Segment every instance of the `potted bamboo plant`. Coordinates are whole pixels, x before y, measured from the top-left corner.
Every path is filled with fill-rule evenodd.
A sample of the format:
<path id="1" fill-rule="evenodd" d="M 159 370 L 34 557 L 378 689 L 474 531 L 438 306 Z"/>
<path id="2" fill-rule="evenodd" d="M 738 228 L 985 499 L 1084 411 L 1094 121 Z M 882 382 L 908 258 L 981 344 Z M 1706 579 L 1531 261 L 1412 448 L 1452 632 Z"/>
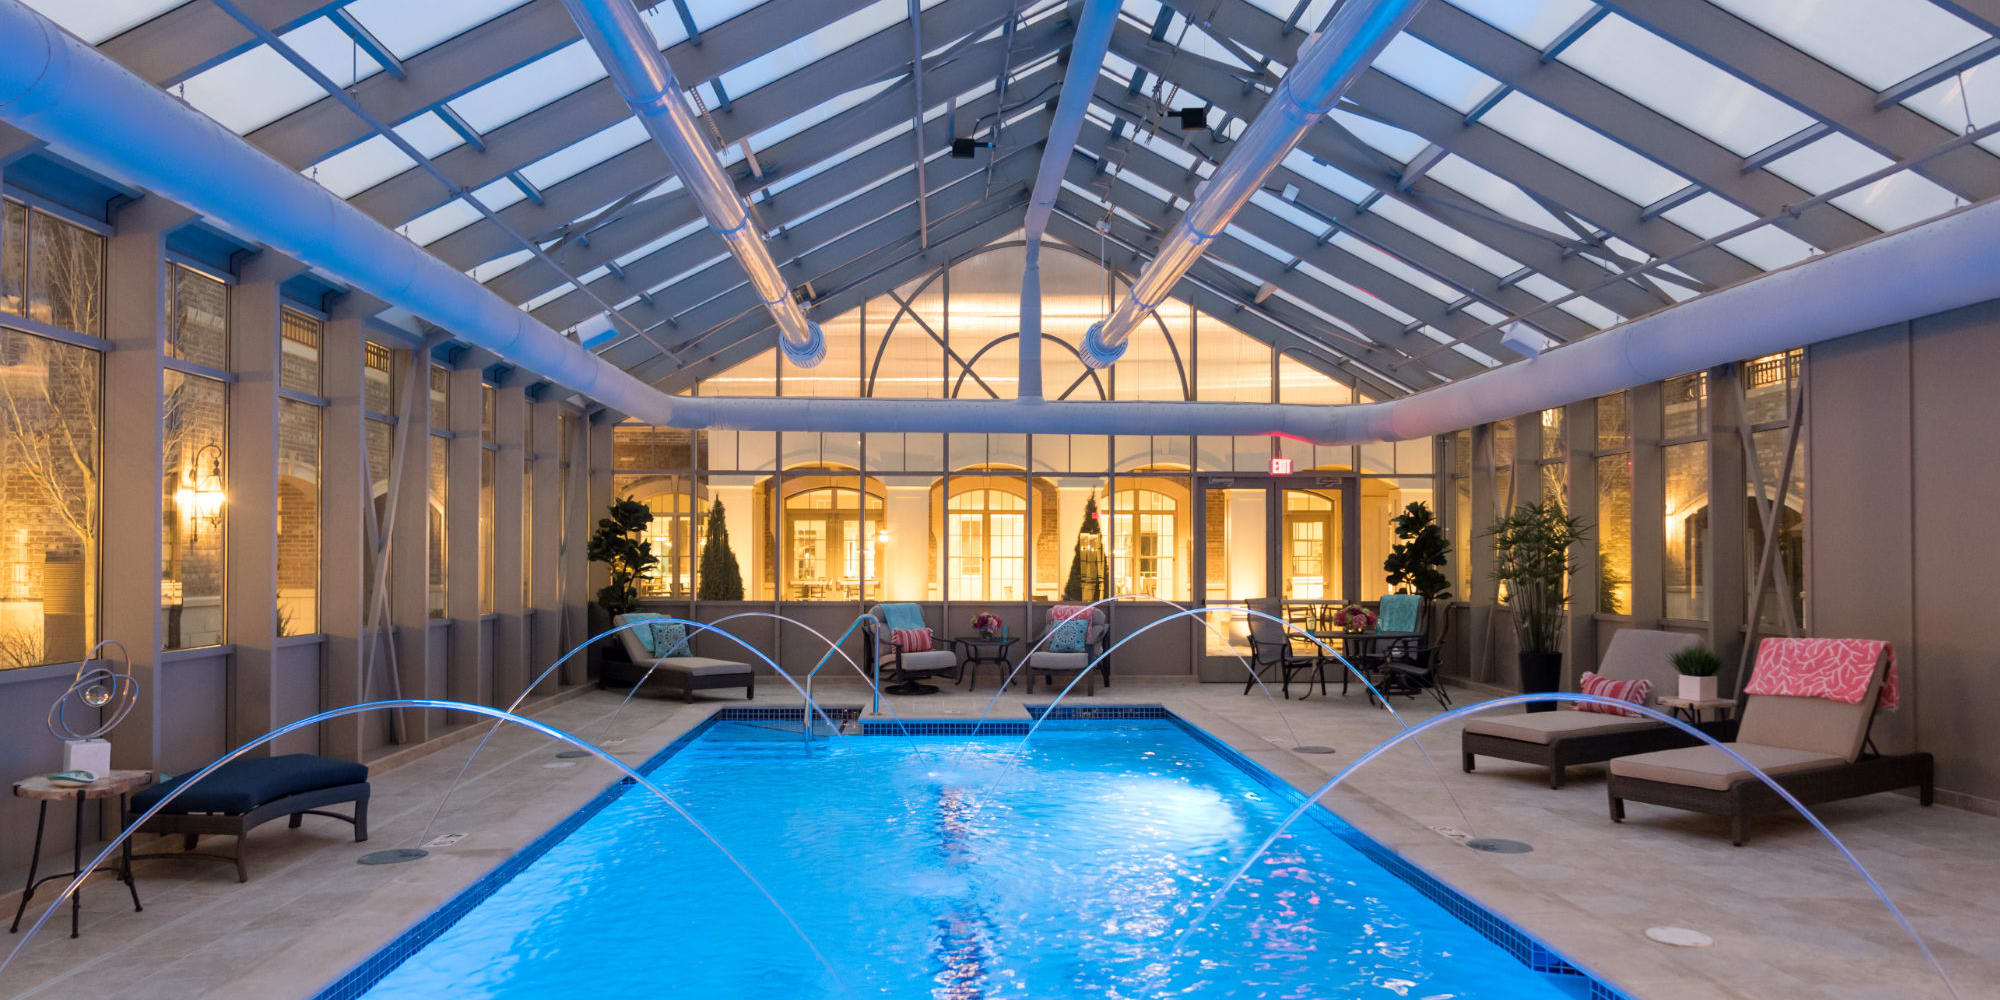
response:
<path id="1" fill-rule="evenodd" d="M 1678 694 L 1680 698 L 1697 701 L 1712 701 L 1718 698 L 1718 674 L 1722 665 L 1718 654 L 1705 646 L 1693 646 L 1673 652 L 1671 662 L 1678 674 Z"/>
<path id="2" fill-rule="evenodd" d="M 1568 514 L 1558 499 L 1524 504 L 1494 522 L 1488 533 L 1494 538 L 1495 554 L 1494 577 L 1506 587 L 1518 639 L 1521 689 L 1525 694 L 1559 690 L 1561 673 L 1560 643 L 1569 596 L 1568 582 L 1576 567 L 1570 558 L 1570 548 L 1583 538 L 1587 527 L 1579 519 Z M 1554 701 L 1530 703 L 1529 712 L 1555 709 Z"/>

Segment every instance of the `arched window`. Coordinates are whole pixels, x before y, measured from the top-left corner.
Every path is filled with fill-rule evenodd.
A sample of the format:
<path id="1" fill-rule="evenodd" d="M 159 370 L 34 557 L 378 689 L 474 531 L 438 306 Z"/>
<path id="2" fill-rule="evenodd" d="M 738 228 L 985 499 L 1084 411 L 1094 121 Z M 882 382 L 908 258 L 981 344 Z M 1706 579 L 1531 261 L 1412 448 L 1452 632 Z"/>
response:
<path id="1" fill-rule="evenodd" d="M 882 543 L 884 500 L 879 485 L 862 495 L 849 478 L 844 485 L 803 484 L 797 491 L 788 489 L 784 503 L 786 600 L 860 600 L 864 580 L 875 578 Z"/>
<path id="2" fill-rule="evenodd" d="M 1182 538 L 1181 503 L 1164 493 L 1150 489 L 1123 489 L 1114 494 L 1112 505 L 1112 565 L 1114 594 L 1143 594 L 1173 600 L 1183 588 L 1179 584 L 1181 574 L 1185 571 L 1180 555 Z"/>
<path id="3" fill-rule="evenodd" d="M 1284 528 L 1281 581 L 1284 599 L 1293 600 L 1335 600 L 1340 598 L 1341 564 L 1339 555 L 1340 523 L 1340 506 L 1337 494 L 1309 490 L 1289 489 L 1284 491 Z"/>
<path id="4" fill-rule="evenodd" d="M 1015 490 L 991 486 L 955 491 L 947 502 L 946 521 L 948 544 L 948 593 L 953 600 L 1022 600 L 1026 598 L 1025 561 L 1028 509 L 1025 497 Z"/>
<path id="5" fill-rule="evenodd" d="M 695 526 L 684 479 L 680 475 L 640 476 L 629 481 L 619 477 L 627 495 L 646 506 L 652 516 L 641 536 L 658 561 L 649 577 L 639 582 L 641 596 L 684 599 L 692 596 L 692 570 L 695 552 Z"/>

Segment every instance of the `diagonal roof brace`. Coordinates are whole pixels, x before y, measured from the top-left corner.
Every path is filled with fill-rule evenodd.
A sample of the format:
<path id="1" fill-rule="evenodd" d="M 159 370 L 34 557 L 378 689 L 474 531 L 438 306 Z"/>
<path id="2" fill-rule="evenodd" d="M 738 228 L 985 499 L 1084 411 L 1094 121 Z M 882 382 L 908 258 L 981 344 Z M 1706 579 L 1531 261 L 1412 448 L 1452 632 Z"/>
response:
<path id="1" fill-rule="evenodd" d="M 604 66 L 619 93 L 667 157 L 686 190 L 743 270 L 779 328 L 781 350 L 793 364 L 806 369 L 818 364 L 826 354 L 825 338 L 819 326 L 807 319 L 754 224 L 747 205 L 713 153 L 682 96 L 682 88 L 631 0 L 563 0 L 564 5 Z"/>

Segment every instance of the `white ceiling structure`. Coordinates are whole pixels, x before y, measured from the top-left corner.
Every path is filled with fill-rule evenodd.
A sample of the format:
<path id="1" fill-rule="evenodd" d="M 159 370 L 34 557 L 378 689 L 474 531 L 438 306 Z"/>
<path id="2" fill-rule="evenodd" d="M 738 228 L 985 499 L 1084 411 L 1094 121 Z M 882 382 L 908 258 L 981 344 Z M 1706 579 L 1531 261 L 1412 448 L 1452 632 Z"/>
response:
<path id="1" fill-rule="evenodd" d="M 2000 192 L 2000 0 L 1431 0 L 1302 142 L 1175 291 L 1221 298 L 1246 334 L 1310 348 L 1384 398 L 1448 384 L 1522 357 L 1500 341 L 1509 329 L 1543 347 L 1567 343 L 1767 272 L 1936 218 Z M 772 347 L 779 331 L 557 0 L 26 0 L 77 36 L 553 328 L 569 332 L 608 361 L 671 393 Z M 1078 8 L 1053 0 L 638 0 L 642 14 L 808 316 L 821 321 L 1018 229 L 1057 95 Z M 1136 272 L 1332 8 L 1332 0 L 1125 0 L 1048 232 L 1093 248 L 1105 226 L 1113 265 Z M 1209 128 L 1182 130 L 1173 111 L 1206 107 Z M 993 144 L 968 160 L 949 155 L 954 136 Z M 297 66 L 302 59 L 342 91 L 331 95 Z"/>

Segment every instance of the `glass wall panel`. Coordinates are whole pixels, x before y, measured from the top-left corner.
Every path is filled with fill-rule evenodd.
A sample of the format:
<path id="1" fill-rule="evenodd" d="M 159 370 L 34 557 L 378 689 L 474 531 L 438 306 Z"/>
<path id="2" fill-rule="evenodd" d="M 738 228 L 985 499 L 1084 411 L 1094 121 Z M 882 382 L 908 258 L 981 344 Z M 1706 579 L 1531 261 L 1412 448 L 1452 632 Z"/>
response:
<path id="1" fill-rule="evenodd" d="M 1353 597 L 1360 600 L 1372 600 L 1389 591 L 1384 566 L 1397 539 L 1391 522 L 1408 504 L 1421 502 L 1435 509 L 1434 481 L 1426 477 L 1364 477 L 1359 479 L 1359 562 L 1361 591 Z"/>
<path id="2" fill-rule="evenodd" d="M 1662 428 L 1663 440 L 1672 441 L 1700 435 L 1706 431 L 1706 373 L 1695 373 L 1667 380 L 1662 383 Z"/>
<path id="3" fill-rule="evenodd" d="M 1630 442 L 1630 429 L 1626 393 L 1618 392 L 1595 399 L 1597 445 L 1598 449 L 1618 449 L 1628 447 Z"/>
<path id="4" fill-rule="evenodd" d="M 1270 346 L 1243 333 L 1226 323 L 1203 312 L 1197 319 L 1197 398 L 1201 400 L 1262 403 L 1274 401 L 1271 369 L 1272 351 Z"/>
<path id="5" fill-rule="evenodd" d="M 683 428 L 658 427 L 631 423 L 622 423 L 613 429 L 613 469 L 620 471 L 671 471 L 689 468 L 692 460 L 693 431 Z"/>
<path id="6" fill-rule="evenodd" d="M 168 268 L 166 331 L 168 357 L 224 370 L 228 364 L 228 287 L 223 281 L 181 264 L 169 263 Z"/>
<path id="7" fill-rule="evenodd" d="M 224 559 L 227 522 L 226 383 L 169 370 L 163 374 L 163 465 L 162 628 L 166 650 L 219 644 L 223 636 Z"/>
<path id="8" fill-rule="evenodd" d="M 1745 389 L 1746 417 L 1753 426 L 1789 420 L 1790 404 L 1801 387 L 1803 350 L 1796 350 L 1782 354 L 1770 355 L 1744 363 L 1742 376 Z"/>
<path id="9" fill-rule="evenodd" d="M 868 580 L 866 595 L 868 601 L 935 601 L 942 598 L 941 579 L 942 541 L 933 520 L 931 501 L 936 475 L 871 475 L 871 483 L 878 483 L 883 496 L 882 517 L 874 526 L 874 569 Z"/>
<path id="10" fill-rule="evenodd" d="M 1511 418 L 1493 423 L 1490 439 L 1494 472 L 1495 517 L 1515 508 L 1523 498 L 1514 475 L 1518 446 L 1514 419 Z"/>
<path id="11" fill-rule="evenodd" d="M 386 529 L 388 491 L 396 426 L 373 418 L 364 420 L 364 426 L 370 485 L 369 497 L 373 512 L 375 530 L 379 532 Z M 364 523 L 362 537 L 364 594 L 372 599 L 376 582 L 375 546 Z"/>
<path id="12" fill-rule="evenodd" d="M 319 631 L 318 609 L 321 515 L 320 463 L 321 459 L 321 414 L 318 406 L 283 398 L 279 402 L 276 548 L 277 552 L 277 634 L 281 636 L 314 634 Z"/>
<path id="13" fill-rule="evenodd" d="M 1187 368 L 1191 312 L 1184 303 L 1170 299 L 1131 333 L 1127 354 L 1110 370 L 1114 398 L 1122 400 L 1143 400 L 1152 399 L 1183 400 L 1190 399 Z"/>
<path id="14" fill-rule="evenodd" d="M 98 540 L 101 481 L 101 429 L 100 358 L 95 352 L 0 327 L 0 468 L 7 471 L 0 479 L 0 670 L 80 659 L 95 641 L 99 560 Z M 10 202 L 5 206 L 10 213 L 20 207 Z"/>
<path id="15" fill-rule="evenodd" d="M 1282 526 L 1280 540 L 1280 581 L 1282 598 L 1289 601 L 1339 601 L 1345 599 L 1342 589 L 1341 535 L 1341 494 L 1336 490 L 1285 489 L 1281 493 Z"/>
<path id="16" fill-rule="evenodd" d="M 684 599 L 692 596 L 696 530 L 686 476 L 676 474 L 648 473 L 614 475 L 613 495 L 633 499 L 647 506 L 651 516 L 642 538 L 658 561 L 649 576 L 638 583 L 642 596 Z M 705 503 L 700 511 L 706 513 Z"/>
<path id="17" fill-rule="evenodd" d="M 1020 476 L 955 474 L 948 479 L 949 496 L 944 498 L 942 517 L 946 547 L 946 599 L 953 601 L 1016 601 L 1028 598 L 1027 553 L 1030 508 L 1026 483 Z M 943 492 L 948 484 L 940 483 L 936 492 Z"/>
<path id="18" fill-rule="evenodd" d="M 481 472 L 479 506 L 479 606 L 481 615 L 495 612 L 496 592 L 495 484 L 497 451 L 483 448 L 481 452 Z"/>
<path id="19" fill-rule="evenodd" d="M 286 308 L 281 310 L 281 329 L 280 384 L 283 388 L 312 395 L 319 395 L 321 391 L 321 324 L 319 320 L 297 310 Z"/>
<path id="20" fill-rule="evenodd" d="M 1113 594 L 1143 594 L 1169 600 L 1184 601 L 1190 598 L 1194 525 L 1190 518 L 1190 486 L 1184 477 L 1117 477 L 1110 505 L 1110 538 Z"/>
<path id="21" fill-rule="evenodd" d="M 705 548 L 710 542 L 706 535 L 706 521 L 710 504 L 719 503 L 723 505 L 723 518 L 729 537 L 730 553 L 737 566 L 747 600 L 771 600 L 773 591 L 774 535 L 768 534 L 771 514 L 768 504 L 769 489 L 759 485 L 770 481 L 768 476 L 748 475 L 710 475 L 697 480 L 704 488 L 700 545 Z M 704 553 L 698 550 L 693 559 L 698 567 Z"/>
<path id="22" fill-rule="evenodd" d="M 15 315 L 22 314 L 27 284 L 27 207 L 17 202 L 6 200 L 0 203 L 0 310 Z"/>
<path id="23" fill-rule="evenodd" d="M 367 341 L 364 350 L 364 408 L 384 415 L 394 415 L 399 412 L 397 392 L 398 370 L 395 350 L 387 346 L 373 341 Z"/>
<path id="24" fill-rule="evenodd" d="M 866 482 L 850 470 L 827 468 L 788 470 L 783 478 L 783 532 L 780 548 L 785 600 L 817 601 L 822 600 L 859 601 L 864 580 L 874 575 L 881 550 L 879 539 L 886 502 L 879 484 Z"/>
<path id="25" fill-rule="evenodd" d="M 1106 479 L 1101 476 L 1074 475 L 1036 480 L 1038 504 L 1046 508 L 1050 502 L 1048 490 L 1053 489 L 1054 515 L 1041 518 L 1036 549 L 1037 599 L 1092 601 L 1113 595 L 1106 514 L 1109 505 Z M 1046 585 L 1052 578 L 1054 587 Z"/>
<path id="26" fill-rule="evenodd" d="M 1704 621 L 1708 614 L 1704 573 L 1709 524 L 1707 446 L 1704 440 L 1663 448 L 1665 526 L 1663 568 L 1665 596 L 1665 618 Z"/>
<path id="27" fill-rule="evenodd" d="M 1779 542 L 1772 573 L 1767 579 L 1758 613 L 1759 622 L 1767 629 L 1782 627 L 1784 619 L 1780 601 L 1791 602 L 1793 622 L 1805 626 L 1805 602 L 1804 529 L 1806 505 L 1805 451 L 1802 440 L 1798 444 L 1778 514 L 1777 537 Z M 1766 501 L 1776 494 L 1788 435 L 1784 428 L 1756 432 L 1753 437 L 1757 461 L 1762 471 Z M 1755 592 L 1765 541 L 1762 513 L 1754 500 L 1746 507 L 1746 596 Z M 1756 488 L 1754 480 L 1749 485 L 1753 493 Z"/>
<path id="28" fill-rule="evenodd" d="M 1268 596 L 1267 578 L 1269 542 L 1268 491 L 1264 489 L 1219 489 L 1205 491 L 1203 539 L 1206 573 L 1203 603 L 1210 607 L 1261 600 Z M 1205 629 L 1207 652 L 1211 655 L 1249 655 L 1247 620 L 1240 614 L 1213 611 L 1208 617 L 1213 629 Z"/>
<path id="29" fill-rule="evenodd" d="M 868 302 L 864 335 L 866 395 L 891 398 L 942 398 L 946 393 L 946 358 L 942 342 L 945 334 L 942 282 L 932 281 L 918 294 L 916 280 L 899 289 L 895 296 L 881 296 Z M 897 301 L 898 296 L 911 305 L 907 310 Z"/>
<path id="30" fill-rule="evenodd" d="M 1597 494 L 1596 523 L 1599 553 L 1599 583 L 1596 610 L 1602 614 L 1631 614 L 1632 506 L 1633 489 L 1630 453 L 1615 453 L 1596 458 Z"/>
<path id="31" fill-rule="evenodd" d="M 782 378 L 782 394 L 788 396 L 852 398 L 860 394 L 862 370 L 861 310 L 854 309 L 820 322 L 828 350 L 821 364 L 809 369 L 786 366 Z"/>
<path id="32" fill-rule="evenodd" d="M 767 397 L 777 395 L 777 353 L 774 347 L 721 373 L 702 380 L 699 384 L 703 396 L 748 396 Z"/>
<path id="33" fill-rule="evenodd" d="M 28 282 L 31 318 L 57 327 L 94 335 L 99 333 L 103 306 L 103 276 L 104 240 L 100 235 L 41 211 L 32 211 Z"/>
<path id="34" fill-rule="evenodd" d="M 449 511 L 449 439 L 431 434 L 428 438 L 428 613 L 430 618 L 445 618 L 449 613 L 449 565 L 448 534 L 450 526 Z"/>
<path id="35" fill-rule="evenodd" d="M 1354 392 L 1350 386 L 1334 379 L 1298 360 L 1289 354 L 1280 354 L 1278 362 L 1278 402 L 1329 405 L 1344 405 L 1354 402 Z M 1209 320 L 1204 316 L 1204 331 Z"/>

